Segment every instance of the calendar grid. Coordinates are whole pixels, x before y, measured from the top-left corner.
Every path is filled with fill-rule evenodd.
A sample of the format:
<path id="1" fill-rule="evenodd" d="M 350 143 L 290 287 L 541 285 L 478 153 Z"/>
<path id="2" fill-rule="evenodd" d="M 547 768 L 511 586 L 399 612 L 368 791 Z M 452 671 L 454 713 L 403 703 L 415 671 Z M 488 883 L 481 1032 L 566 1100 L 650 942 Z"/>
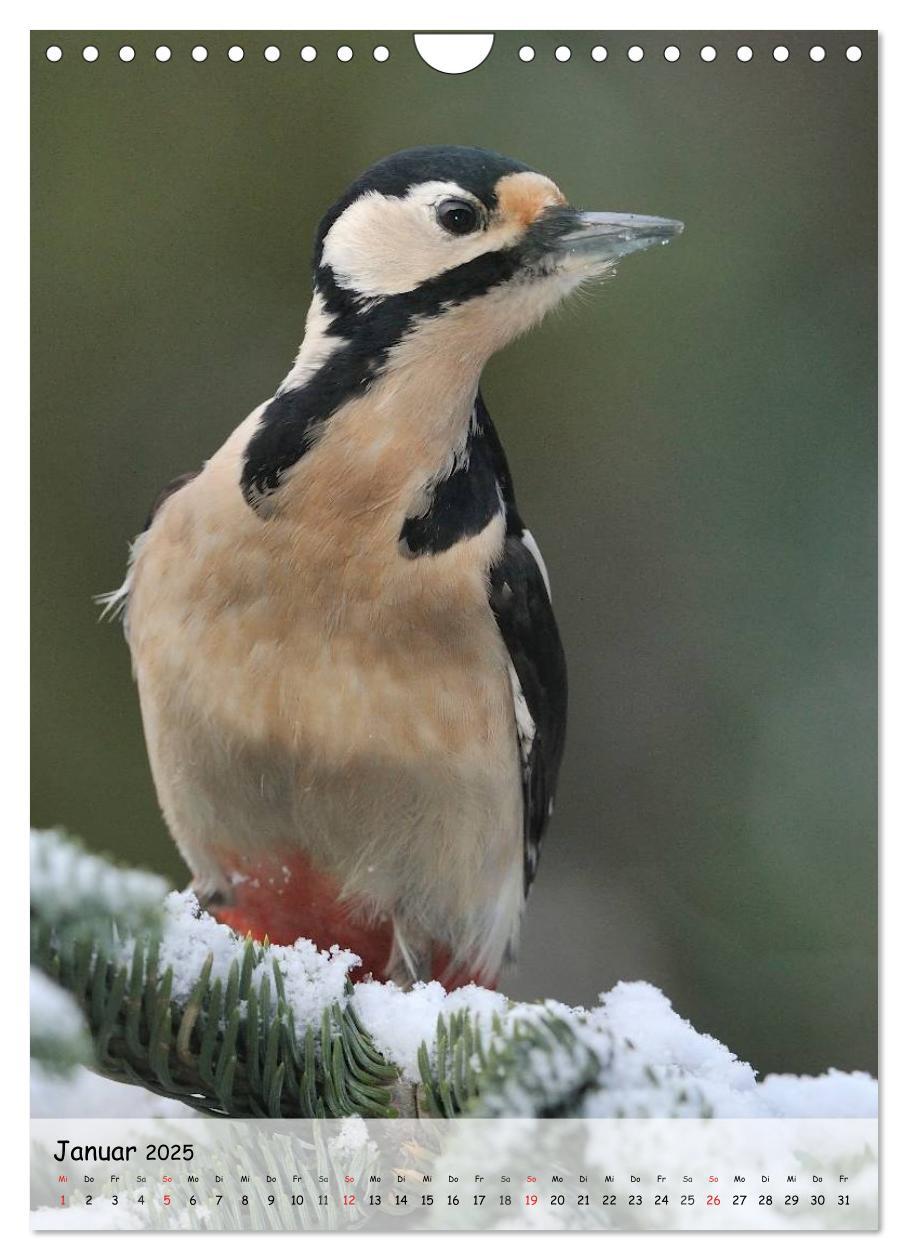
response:
<path id="1" fill-rule="evenodd" d="M 344 1121 L 34 1121 L 32 1131 L 32 1224 L 34 1229 L 273 1230 L 596 1229 L 869 1230 L 877 1227 L 877 1125 L 872 1120 L 424 1120 L 366 1121 L 355 1118 Z"/>

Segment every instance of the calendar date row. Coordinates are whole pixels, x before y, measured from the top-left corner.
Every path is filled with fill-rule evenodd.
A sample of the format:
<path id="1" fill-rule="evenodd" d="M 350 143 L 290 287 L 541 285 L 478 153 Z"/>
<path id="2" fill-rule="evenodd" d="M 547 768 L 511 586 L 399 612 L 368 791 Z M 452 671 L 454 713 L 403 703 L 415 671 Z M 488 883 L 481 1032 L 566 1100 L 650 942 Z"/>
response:
<path id="1" fill-rule="evenodd" d="M 308 1202 L 317 1207 L 328 1207 L 333 1200 L 346 1208 L 462 1206 L 482 1207 L 487 1204 L 499 1207 L 521 1206 L 531 1208 L 546 1203 L 551 1207 L 576 1206 L 641 1207 L 650 1202 L 657 1207 L 678 1203 L 682 1206 L 719 1207 L 723 1204 L 742 1207 L 754 1200 L 758 1206 L 800 1207 L 850 1206 L 850 1194 L 775 1195 L 767 1193 L 754 1196 L 744 1193 L 727 1195 L 683 1193 L 676 1198 L 668 1194 L 657 1194 L 651 1197 L 640 1194 L 536 1194 L 465 1194 L 403 1193 L 358 1195 L 354 1193 L 343 1194 L 337 1201 L 325 1193 L 309 1197 L 301 1193 L 291 1193 L 285 1196 L 291 1207 L 302 1207 Z M 135 1196 L 116 1194 L 102 1201 L 115 1207 L 121 1202 L 143 1206 L 155 1201 L 168 1208 L 183 1198 L 176 1191 L 168 1191 L 157 1197 L 146 1191 Z M 183 1201 L 190 1207 L 206 1205 L 220 1206 L 226 1201 L 249 1207 L 251 1197 L 246 1193 L 236 1196 L 218 1193 L 211 1196 L 192 1194 Z M 270 1207 L 277 1205 L 281 1196 L 272 1193 L 264 1197 L 263 1202 Z M 86 1206 L 92 1206 L 96 1196 L 90 1194 L 78 1200 Z M 60 1194 L 60 1207 L 69 1205 L 66 1194 Z"/>

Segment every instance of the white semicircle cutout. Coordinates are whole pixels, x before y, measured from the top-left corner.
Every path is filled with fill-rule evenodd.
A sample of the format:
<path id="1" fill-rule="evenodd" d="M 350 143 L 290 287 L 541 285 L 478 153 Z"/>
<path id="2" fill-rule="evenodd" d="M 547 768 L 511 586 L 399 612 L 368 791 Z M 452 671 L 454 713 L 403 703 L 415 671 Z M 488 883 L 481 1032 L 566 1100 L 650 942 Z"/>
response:
<path id="1" fill-rule="evenodd" d="M 427 64 L 438 71 L 449 74 L 461 74 L 477 68 L 488 56 L 494 43 L 494 34 L 459 34 L 414 34 L 414 40 L 418 53 Z"/>

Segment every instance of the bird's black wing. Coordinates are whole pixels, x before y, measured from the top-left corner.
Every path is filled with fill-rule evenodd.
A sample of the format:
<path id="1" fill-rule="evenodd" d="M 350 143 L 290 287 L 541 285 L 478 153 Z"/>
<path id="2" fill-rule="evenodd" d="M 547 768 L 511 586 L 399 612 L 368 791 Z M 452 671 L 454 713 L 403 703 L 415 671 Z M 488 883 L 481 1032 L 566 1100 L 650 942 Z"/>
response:
<path id="1" fill-rule="evenodd" d="M 503 553 L 490 572 L 490 604 L 514 669 L 514 694 L 524 794 L 524 886 L 527 894 L 536 874 L 541 843 L 552 809 L 565 740 L 567 708 L 567 674 L 564 654 L 538 549 L 517 511 L 512 482 L 504 453 L 480 395 L 476 402 L 478 422 L 492 448 L 506 513 L 506 534 Z"/>

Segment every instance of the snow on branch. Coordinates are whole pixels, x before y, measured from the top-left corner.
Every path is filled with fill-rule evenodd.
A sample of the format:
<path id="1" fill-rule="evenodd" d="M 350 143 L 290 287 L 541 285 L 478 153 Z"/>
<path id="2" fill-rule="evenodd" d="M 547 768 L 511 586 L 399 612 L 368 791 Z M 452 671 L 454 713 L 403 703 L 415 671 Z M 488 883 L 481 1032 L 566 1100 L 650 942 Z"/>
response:
<path id="1" fill-rule="evenodd" d="M 339 946 L 323 952 L 303 938 L 291 946 L 263 946 L 244 940 L 201 910 L 192 892 L 166 894 L 157 877 L 118 869 L 54 832 L 33 835 L 33 952 L 40 971 L 33 985 L 33 1018 L 39 1029 L 34 1114 L 59 1114 L 59 1070 L 73 1070 L 64 1053 L 48 1073 L 47 1029 L 54 999 L 47 975 L 62 983 L 59 1026 L 71 1048 L 85 1043 L 78 1013 L 87 1021 L 95 1046 L 93 1070 L 209 1113 L 227 1115 L 390 1115 L 398 1112 L 435 1115 L 629 1117 L 875 1117 L 877 1085 L 867 1073 L 830 1070 L 822 1076 L 769 1075 L 764 1079 L 716 1039 L 691 1027 L 658 989 L 644 982 L 618 983 L 589 1010 L 551 1001 L 529 1004 L 471 985 L 447 993 L 437 981 L 406 990 L 374 980 L 351 986 L 347 972 L 360 960 Z M 95 1093 L 84 1098 L 81 1114 L 113 1114 L 118 1102 Z"/>

